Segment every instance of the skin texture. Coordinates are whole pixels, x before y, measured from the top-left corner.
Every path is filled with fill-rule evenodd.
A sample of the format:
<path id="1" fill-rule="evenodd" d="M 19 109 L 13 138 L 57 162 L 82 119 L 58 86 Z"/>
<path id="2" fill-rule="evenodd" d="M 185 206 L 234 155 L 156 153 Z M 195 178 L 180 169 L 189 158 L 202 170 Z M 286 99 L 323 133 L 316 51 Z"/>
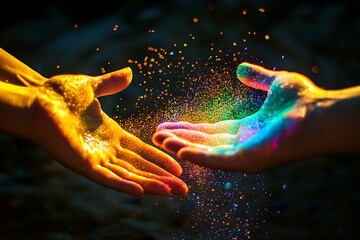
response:
<path id="1" fill-rule="evenodd" d="M 181 195 L 186 195 L 188 190 L 187 186 L 179 177 L 182 172 L 181 166 L 170 156 L 151 145 L 145 143 L 135 136 L 126 131 L 116 122 L 102 111 L 100 103 L 97 98 L 122 91 L 132 82 L 132 72 L 130 68 L 126 68 L 99 76 L 92 76 L 77 74 L 58 75 L 50 78 L 45 78 L 0 48 L 0 116 L 0 131 L 9 134 L 29 139 L 39 145 L 64 166 L 106 187 L 129 194 L 139 196 L 150 194 L 168 196 L 172 194 Z"/>
<path id="2" fill-rule="evenodd" d="M 326 90 L 317 86 L 308 78 L 300 73 L 284 71 L 273 71 L 260 66 L 244 62 L 238 66 L 236 74 L 239 80 L 248 86 L 268 92 L 267 98 L 260 109 L 255 113 L 242 119 L 229 120 L 212 123 L 164 122 L 158 126 L 152 139 L 155 144 L 170 153 L 175 154 L 180 159 L 210 168 L 224 170 L 236 170 L 248 173 L 259 173 L 276 166 L 305 159 L 313 156 L 336 153 L 360 153 L 360 86 L 337 90 Z"/>

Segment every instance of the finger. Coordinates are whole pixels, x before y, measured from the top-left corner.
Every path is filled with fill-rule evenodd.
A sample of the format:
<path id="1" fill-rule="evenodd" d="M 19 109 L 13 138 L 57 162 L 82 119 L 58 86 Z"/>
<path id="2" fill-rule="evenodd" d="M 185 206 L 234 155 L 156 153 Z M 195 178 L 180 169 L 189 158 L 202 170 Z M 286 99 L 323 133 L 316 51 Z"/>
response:
<path id="1" fill-rule="evenodd" d="M 159 146 L 167 152 L 175 154 L 177 154 L 177 153 L 180 149 L 191 145 L 192 144 L 183 139 L 178 138 L 175 136 L 166 132 L 164 133 L 155 134 L 157 135 L 161 135 L 163 136 L 160 136 L 164 138 L 159 145 Z"/>
<path id="2" fill-rule="evenodd" d="M 155 179 L 160 181 L 166 184 L 170 187 L 172 193 L 179 195 L 185 195 L 188 191 L 187 185 L 180 179 L 153 164 L 157 169 L 155 169 L 161 173 L 159 174 L 158 174 L 137 168 L 138 165 L 134 165 L 129 163 L 128 161 L 117 158 L 116 159 L 112 159 L 111 163 L 120 167 L 133 174 L 150 179 Z M 146 165 L 147 160 L 145 160 L 141 162 L 139 166 L 142 168 L 145 163 Z M 138 158 L 140 157 L 137 157 L 133 156 L 133 157 Z M 127 158 L 131 155 L 128 155 Z"/>
<path id="3" fill-rule="evenodd" d="M 166 129 L 187 129 L 201 132 L 209 134 L 222 133 L 235 133 L 237 132 L 240 121 L 236 120 L 229 120 L 225 121 L 221 121 L 216 123 L 202 123 L 194 124 L 187 122 L 179 121 L 181 122 L 166 122 L 159 124 L 156 130 L 156 131 L 160 131 Z"/>
<path id="4" fill-rule="evenodd" d="M 145 159 L 157 165 L 176 176 L 180 176 L 182 172 L 182 169 L 180 165 L 177 161 L 167 154 L 153 146 L 145 143 L 141 140 L 135 136 L 125 131 L 121 139 L 121 146 L 124 148 L 136 153 Z"/>
<path id="5" fill-rule="evenodd" d="M 117 165 L 111 163 L 105 162 L 103 166 L 119 176 L 120 177 L 130 181 L 138 183 L 144 189 L 144 193 L 151 194 L 167 196 L 169 196 L 171 192 L 171 188 L 166 184 L 158 180 L 152 178 L 148 178 L 135 174 L 134 172 L 130 172 L 124 168 L 120 167 Z"/>
<path id="6" fill-rule="evenodd" d="M 152 142 L 157 146 L 162 147 L 163 142 L 168 138 L 175 137 L 177 137 L 169 132 L 171 131 L 167 131 L 163 130 L 164 131 L 159 131 L 154 133 L 152 137 Z"/>
<path id="7" fill-rule="evenodd" d="M 113 163 L 122 163 L 119 161 L 124 161 L 122 162 L 129 164 L 127 165 L 121 165 L 130 171 L 136 171 L 137 174 L 141 172 L 145 173 L 139 175 L 143 175 L 146 173 L 151 173 L 155 175 L 164 176 L 173 176 L 172 174 L 155 164 L 145 159 L 139 155 L 127 149 L 122 148 L 116 155 L 116 159 L 118 160 L 112 160 Z M 122 159 L 124 160 L 119 160 Z"/>
<path id="8" fill-rule="evenodd" d="M 120 192 L 122 192 L 136 196 L 141 196 L 144 194 L 144 190 L 142 186 L 139 184 L 135 182 L 124 179 L 119 176 L 108 169 L 101 166 L 98 166 L 91 172 L 89 178 L 102 185 Z"/>
<path id="9" fill-rule="evenodd" d="M 161 146 L 165 151 L 170 152 L 174 154 L 177 154 L 180 150 L 181 149 L 187 147 L 191 147 L 210 150 L 211 149 L 234 149 L 236 146 L 236 144 L 226 144 L 222 143 L 218 145 L 214 146 L 206 145 L 205 144 L 193 143 L 183 139 L 173 136 L 174 137 L 169 137 L 164 140 Z"/>
<path id="10" fill-rule="evenodd" d="M 214 169 L 221 170 L 244 170 L 243 163 L 240 159 L 236 157 L 233 150 L 227 150 L 227 149 L 211 151 L 205 149 L 190 147 L 185 147 L 180 150 L 176 155 L 181 159 L 202 166 Z"/>
<path id="11" fill-rule="evenodd" d="M 236 71 L 237 77 L 240 81 L 246 85 L 256 89 L 267 91 L 269 90 L 271 84 L 274 80 L 275 78 L 281 74 L 285 73 L 285 71 L 273 71 L 254 64 L 250 64 L 250 63 L 245 62 L 240 64 L 239 64 Z"/>
<path id="12" fill-rule="evenodd" d="M 131 68 L 127 67 L 122 69 L 112 72 L 99 76 L 95 77 L 94 85 L 94 89 L 96 97 L 113 94 L 121 91 L 127 88 L 131 82 L 133 77 Z"/>
<path id="13" fill-rule="evenodd" d="M 238 140 L 237 135 L 234 135 L 225 133 L 209 134 L 197 131 L 189 130 L 177 129 L 179 130 L 165 130 L 156 132 L 153 136 L 154 142 L 159 145 L 162 145 L 166 139 L 171 138 L 184 140 L 190 143 L 200 144 L 208 146 L 216 146 L 221 145 L 236 144 Z"/>
<path id="14" fill-rule="evenodd" d="M 206 123 L 193 124 L 188 122 L 181 121 L 179 122 L 166 122 L 159 124 L 157 128 L 156 127 L 156 131 L 160 131 L 166 129 L 189 129 L 204 132 L 210 133 L 216 131 L 215 126 L 214 124 Z"/>
<path id="15" fill-rule="evenodd" d="M 188 192 L 188 188 L 186 184 L 178 178 L 172 177 L 159 176 L 155 178 L 162 182 L 163 182 L 168 185 L 171 189 L 171 193 L 175 194 L 176 195 L 183 196 L 187 194 Z"/>

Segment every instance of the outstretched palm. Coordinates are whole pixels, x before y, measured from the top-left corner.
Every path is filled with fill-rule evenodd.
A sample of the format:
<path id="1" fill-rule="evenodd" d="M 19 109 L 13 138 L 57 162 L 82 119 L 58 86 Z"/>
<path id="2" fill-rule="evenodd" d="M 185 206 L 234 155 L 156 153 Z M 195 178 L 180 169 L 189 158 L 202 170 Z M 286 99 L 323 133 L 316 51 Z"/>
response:
<path id="1" fill-rule="evenodd" d="M 123 90 L 129 85 L 132 79 L 132 73 L 130 67 L 121 70 L 95 77 L 84 75 L 60 75 L 52 77 L 39 87 L 38 95 L 33 105 L 37 112 L 35 129 L 41 129 L 34 140 L 64 165 L 70 169 L 79 173 L 98 183 L 119 191 L 135 195 L 142 195 L 146 193 L 162 195 L 176 194 L 183 195 L 187 193 L 187 185 L 177 177 L 181 174 L 181 166 L 168 155 L 154 147 L 145 143 L 120 127 L 117 123 L 103 112 L 97 97 L 112 94 Z"/>
<path id="2" fill-rule="evenodd" d="M 308 151 L 304 149 L 311 148 L 304 139 L 307 133 L 304 126 L 308 123 L 306 117 L 309 105 L 314 104 L 319 100 L 324 91 L 313 84 L 310 79 L 298 73 L 283 71 L 273 71 L 248 63 L 243 63 L 238 66 L 237 76 L 244 84 L 257 89 L 268 91 L 268 96 L 261 108 L 254 114 L 242 119 L 221 121 L 216 123 L 203 123 L 193 124 L 186 122 L 166 122 L 159 125 L 156 132 L 153 136 L 153 142 L 167 151 L 176 154 L 181 159 L 212 168 L 226 170 L 240 170 L 245 172 L 256 173 L 267 169 L 273 166 L 303 158 Z"/>

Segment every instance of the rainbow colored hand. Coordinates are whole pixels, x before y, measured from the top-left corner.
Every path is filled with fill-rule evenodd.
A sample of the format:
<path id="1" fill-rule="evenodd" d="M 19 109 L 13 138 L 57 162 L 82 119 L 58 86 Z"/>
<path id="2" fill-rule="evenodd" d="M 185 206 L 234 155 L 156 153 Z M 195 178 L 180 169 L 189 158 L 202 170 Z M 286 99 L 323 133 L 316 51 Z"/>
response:
<path id="1" fill-rule="evenodd" d="M 156 146 L 162 147 L 165 151 L 176 154 L 178 158 L 211 168 L 226 170 L 239 170 L 251 173 L 257 173 L 276 165 L 302 158 L 308 153 L 307 148 L 312 148 L 306 142 L 306 134 L 309 134 L 304 126 L 307 124 L 307 112 L 309 107 L 316 102 L 324 95 L 325 91 L 314 85 L 310 79 L 298 73 L 283 71 L 272 71 L 254 64 L 242 63 L 237 68 L 237 76 L 240 81 L 248 86 L 268 92 L 268 96 L 260 109 L 254 114 L 242 119 L 221 121 L 216 123 L 202 123 L 194 124 L 187 122 L 164 122 L 158 126 L 152 140 Z"/>

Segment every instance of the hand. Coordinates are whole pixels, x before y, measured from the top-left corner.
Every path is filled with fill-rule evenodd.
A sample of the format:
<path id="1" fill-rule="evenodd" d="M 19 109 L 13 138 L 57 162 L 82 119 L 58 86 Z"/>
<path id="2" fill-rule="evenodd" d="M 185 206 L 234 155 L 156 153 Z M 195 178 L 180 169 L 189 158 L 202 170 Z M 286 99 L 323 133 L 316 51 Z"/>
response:
<path id="1" fill-rule="evenodd" d="M 254 114 L 242 119 L 221 121 L 216 123 L 203 123 L 193 124 L 186 122 L 166 122 L 159 125 L 152 139 L 155 145 L 161 147 L 166 151 L 176 154 L 178 158 L 211 168 L 225 170 L 238 170 L 250 173 L 258 173 L 277 165 L 315 155 L 324 150 L 319 143 L 325 142 L 320 138 L 324 135 L 319 134 L 323 129 L 319 124 L 311 125 L 317 117 L 316 113 L 317 105 L 331 105 L 331 101 L 325 97 L 328 92 L 318 87 L 308 78 L 298 73 L 283 71 L 271 71 L 259 66 L 247 63 L 243 63 L 238 66 L 237 76 L 242 83 L 257 89 L 268 91 L 268 95 L 260 110 Z"/>
<path id="2" fill-rule="evenodd" d="M 43 85 L 35 87 L 39 90 L 31 107 L 35 111 L 34 124 L 30 127 L 35 130 L 31 135 L 32 140 L 42 147 L 64 166 L 100 184 L 118 191 L 134 195 L 153 194 L 166 196 L 172 194 L 183 195 L 187 194 L 187 185 L 178 178 L 182 171 L 180 165 L 168 155 L 154 147 L 145 143 L 120 127 L 117 123 L 103 112 L 97 97 L 112 94 L 123 90 L 129 85 L 132 79 L 132 73 L 130 68 L 125 68 L 120 70 L 100 76 L 95 77 L 84 75 L 60 75 L 49 78 Z"/>

